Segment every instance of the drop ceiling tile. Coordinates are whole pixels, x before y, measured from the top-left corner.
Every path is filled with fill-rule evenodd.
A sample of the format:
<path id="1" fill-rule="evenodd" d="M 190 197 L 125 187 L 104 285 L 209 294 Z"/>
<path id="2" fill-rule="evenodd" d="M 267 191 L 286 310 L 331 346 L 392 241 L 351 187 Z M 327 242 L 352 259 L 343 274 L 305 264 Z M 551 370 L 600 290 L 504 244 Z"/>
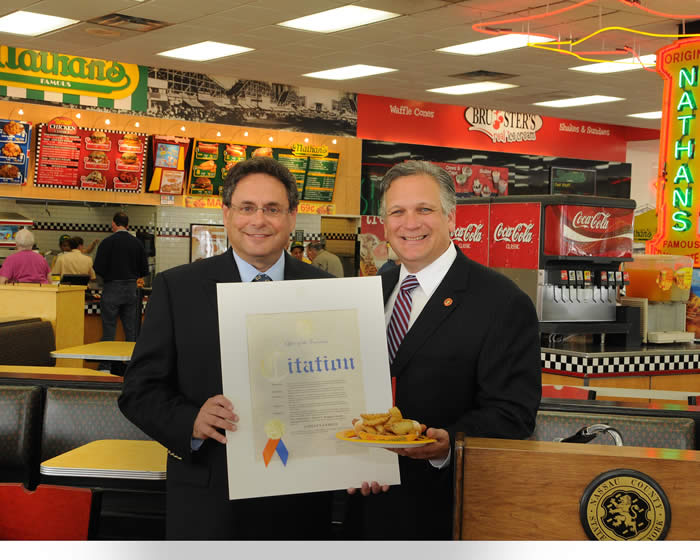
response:
<path id="1" fill-rule="evenodd" d="M 127 14 L 135 17 L 139 17 L 174 23 L 182 22 L 194 19 L 206 15 L 228 10 L 233 6 L 239 6 L 246 3 L 248 0 L 208 0 L 205 2 L 195 2 L 191 0 L 151 0 L 132 7 L 120 10 L 119 13 Z"/>
<path id="2" fill-rule="evenodd" d="M 359 6 L 402 14 L 411 14 L 422 13 L 449 5 L 450 4 L 440 0 L 364 0 L 352 3 Z"/>
<path id="3" fill-rule="evenodd" d="M 138 2 L 131 0 L 46 0 L 34 3 L 28 8 L 28 11 L 80 20 L 82 21 L 116 12 L 130 7 L 137 6 Z"/>

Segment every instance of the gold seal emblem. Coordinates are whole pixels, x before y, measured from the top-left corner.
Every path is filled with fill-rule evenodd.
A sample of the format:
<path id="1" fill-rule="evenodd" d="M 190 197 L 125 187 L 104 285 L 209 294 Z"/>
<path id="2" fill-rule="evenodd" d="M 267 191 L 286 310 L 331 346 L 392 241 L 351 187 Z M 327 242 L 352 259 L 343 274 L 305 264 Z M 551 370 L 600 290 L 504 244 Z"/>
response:
<path id="1" fill-rule="evenodd" d="M 586 533 L 591 540 L 616 540 L 620 541 L 639 540 L 663 540 L 670 528 L 671 518 L 670 504 L 663 490 L 652 478 L 641 472 L 628 469 L 617 469 L 602 474 L 594 479 L 587 487 L 582 496 L 579 509 L 581 522 Z"/>
<path id="2" fill-rule="evenodd" d="M 271 419 L 266 422 L 264 427 L 266 435 L 270 439 L 280 439 L 284 435 L 285 431 L 285 426 L 283 422 L 277 419 Z"/>

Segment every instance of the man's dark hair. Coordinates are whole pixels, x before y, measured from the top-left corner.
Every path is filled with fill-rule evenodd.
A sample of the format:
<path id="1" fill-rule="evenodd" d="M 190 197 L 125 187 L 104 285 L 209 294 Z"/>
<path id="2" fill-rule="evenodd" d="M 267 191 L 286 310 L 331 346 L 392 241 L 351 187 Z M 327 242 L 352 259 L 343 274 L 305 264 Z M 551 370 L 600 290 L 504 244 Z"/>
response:
<path id="1" fill-rule="evenodd" d="M 289 210 L 292 211 L 296 209 L 298 205 L 298 193 L 296 180 L 290 171 L 283 165 L 274 159 L 267 157 L 255 157 L 236 164 L 228 173 L 224 181 L 222 191 L 222 201 L 225 206 L 230 207 L 232 195 L 240 181 L 249 175 L 259 173 L 268 175 L 280 181 L 285 187 L 289 204 Z"/>
<path id="2" fill-rule="evenodd" d="M 120 211 L 115 214 L 113 218 L 113 221 L 117 226 L 122 227 L 128 227 L 129 219 L 127 214 L 125 213 Z"/>
<path id="3" fill-rule="evenodd" d="M 318 251 L 320 251 L 324 249 L 324 245 L 325 244 L 320 241 L 313 241 L 308 244 L 307 248 Z"/>
<path id="4" fill-rule="evenodd" d="M 67 240 L 71 250 L 77 249 L 83 242 L 82 238 L 78 237 L 72 237 Z"/>

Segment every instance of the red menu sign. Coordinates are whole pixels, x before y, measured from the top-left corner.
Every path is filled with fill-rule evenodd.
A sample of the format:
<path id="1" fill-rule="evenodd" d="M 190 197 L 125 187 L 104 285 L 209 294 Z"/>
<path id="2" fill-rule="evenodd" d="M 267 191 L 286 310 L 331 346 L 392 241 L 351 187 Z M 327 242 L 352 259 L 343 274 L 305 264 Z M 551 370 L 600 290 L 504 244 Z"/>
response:
<path id="1" fill-rule="evenodd" d="M 489 264 L 489 204 L 470 204 L 458 205 L 456 211 L 456 227 L 452 239 L 467 257 L 486 266 Z"/>
<path id="2" fill-rule="evenodd" d="M 489 260 L 489 267 L 532 269 L 539 269 L 540 217 L 540 203 L 515 203 L 511 204 L 491 204 L 489 232 L 491 242 Z"/>
<path id="3" fill-rule="evenodd" d="M 630 208 L 619 208 L 559 205 L 549 205 L 545 210 L 544 253 L 548 255 L 575 256 L 594 256 L 627 258 L 632 256 L 634 210 Z"/>
<path id="4" fill-rule="evenodd" d="M 79 128 L 71 119 L 59 117 L 39 126 L 35 172 L 35 185 L 42 187 L 58 187 L 132 192 L 140 191 L 143 179 L 145 134 Z"/>

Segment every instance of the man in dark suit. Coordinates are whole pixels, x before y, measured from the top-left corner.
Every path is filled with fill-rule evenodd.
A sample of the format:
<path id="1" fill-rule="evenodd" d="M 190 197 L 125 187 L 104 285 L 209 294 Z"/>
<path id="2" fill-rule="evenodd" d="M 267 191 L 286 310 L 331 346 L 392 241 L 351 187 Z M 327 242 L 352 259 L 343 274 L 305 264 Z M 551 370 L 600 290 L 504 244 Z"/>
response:
<path id="1" fill-rule="evenodd" d="M 296 180 L 286 168 L 271 158 L 253 158 L 235 166 L 227 176 L 223 188 L 223 216 L 231 248 L 226 253 L 165 271 L 156 277 L 142 329 L 126 374 L 119 405 L 123 413 L 140 428 L 168 449 L 167 476 L 167 538 L 175 539 L 323 539 L 329 536 L 331 517 L 331 493 L 318 493 L 229 501 L 225 441 L 236 436 L 238 418 L 234 404 L 236 395 L 223 396 L 217 306 L 217 283 L 326 278 L 328 274 L 289 256 L 285 250 L 295 226 L 298 198 Z"/>
<path id="2" fill-rule="evenodd" d="M 456 202 L 454 184 L 447 171 L 425 162 L 412 161 L 396 165 L 384 177 L 380 190 L 386 238 L 401 260 L 401 266 L 382 275 L 392 378 L 395 382 L 395 403 L 405 416 L 429 426 L 426 435 L 438 441 L 418 448 L 394 450 L 400 455 L 401 486 L 388 487 L 376 481 L 363 484 L 350 509 L 355 533 L 369 539 L 451 539 L 453 492 L 452 452 L 456 432 L 478 437 L 525 438 L 533 431 L 541 393 L 541 369 L 538 321 L 534 307 L 528 296 L 506 277 L 465 257 L 451 242 L 450 233 L 454 230 Z"/>

